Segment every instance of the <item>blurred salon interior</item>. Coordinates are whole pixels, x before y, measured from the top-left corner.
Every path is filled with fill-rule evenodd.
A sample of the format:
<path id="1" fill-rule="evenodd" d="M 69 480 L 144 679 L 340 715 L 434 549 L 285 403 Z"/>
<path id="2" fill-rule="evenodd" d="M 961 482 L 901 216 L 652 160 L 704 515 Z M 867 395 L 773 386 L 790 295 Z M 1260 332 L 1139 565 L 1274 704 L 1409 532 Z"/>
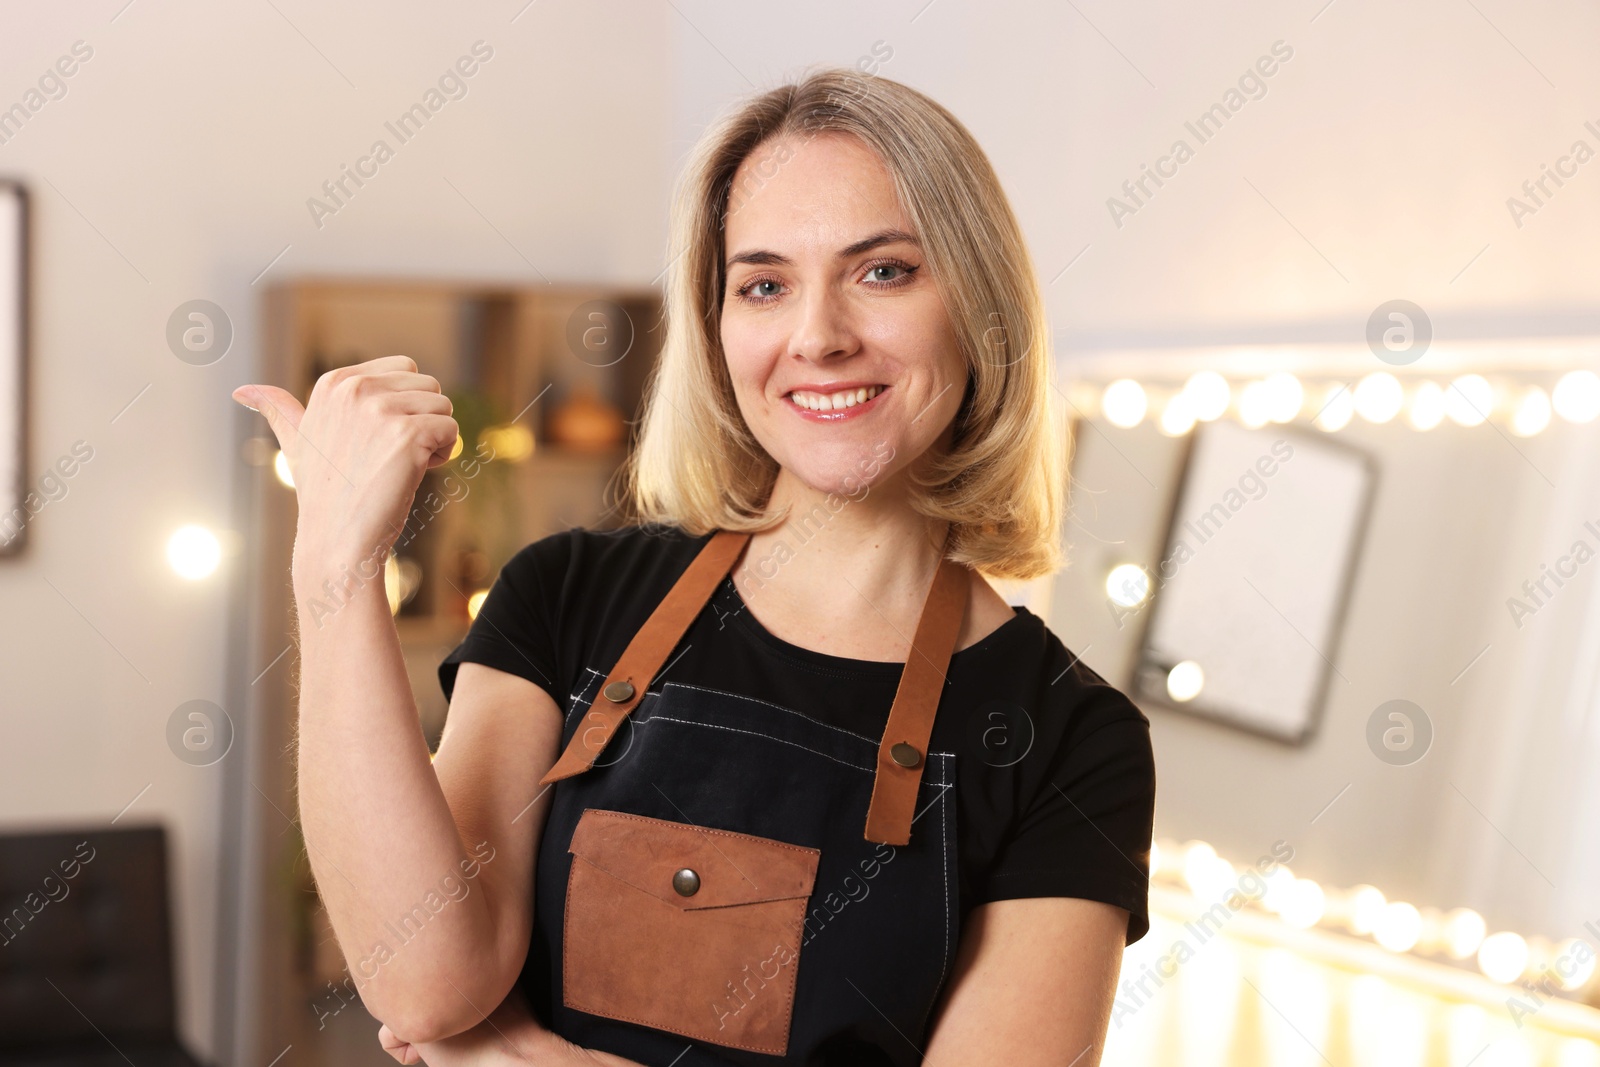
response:
<path id="1" fill-rule="evenodd" d="M 447 711 L 436 673 L 510 555 L 554 531 L 613 522 L 602 494 L 626 453 L 660 338 L 671 191 L 689 149 L 733 102 L 826 63 L 914 85 L 952 110 L 987 151 L 1022 226 L 1051 320 L 1054 386 L 1072 432 L 1064 570 L 1002 587 L 1149 716 L 1158 773 L 1148 934 L 1126 950 L 1102 1063 L 1116 1067 L 1598 1067 L 1600 1059 L 1600 305 L 1599 6 L 1580 2 L 1305 0 L 1211 4 L 938 0 L 752 8 L 695 0 L 472 0 L 457 4 L 97 0 L 0 10 L 0 457 L 0 1063 L 54 1063 L 53 1042 L 99 1061 L 298 1067 L 389 1063 L 320 904 L 295 811 L 293 733 L 297 649 L 288 576 L 296 493 L 266 423 L 228 399 L 239 384 L 271 381 L 303 397 L 325 370 L 401 352 L 445 384 L 466 448 L 491 447 L 496 460 L 453 484 L 430 472 L 418 532 L 382 573 L 426 736 L 436 744 Z"/>

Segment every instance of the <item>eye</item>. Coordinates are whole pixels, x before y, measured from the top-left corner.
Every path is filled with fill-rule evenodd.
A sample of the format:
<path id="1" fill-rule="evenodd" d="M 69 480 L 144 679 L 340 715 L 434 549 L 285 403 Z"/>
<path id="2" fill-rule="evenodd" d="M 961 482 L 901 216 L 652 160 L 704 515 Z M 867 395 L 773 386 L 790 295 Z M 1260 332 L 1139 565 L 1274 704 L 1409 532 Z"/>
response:
<path id="1" fill-rule="evenodd" d="M 862 280 L 874 288 L 887 289 L 907 284 L 920 267 L 892 258 L 878 261 L 867 266 Z M 774 278 L 758 276 L 747 281 L 734 290 L 734 297 L 749 305 L 765 305 L 777 301 L 783 290 L 782 282 Z"/>
<path id="2" fill-rule="evenodd" d="M 866 280 L 878 288 L 890 288 L 907 283 L 920 268 L 897 259 L 886 259 L 870 265 L 866 268 Z M 899 271 L 899 276 L 889 277 L 878 276 L 878 272 Z"/>
<path id="3" fill-rule="evenodd" d="M 748 303 L 757 304 L 769 303 L 777 298 L 777 293 L 758 291 L 764 286 L 772 286 L 781 289 L 781 283 L 773 278 L 757 278 L 749 280 L 735 289 L 736 297 Z M 752 291 L 756 291 L 755 295 L 751 295 Z"/>

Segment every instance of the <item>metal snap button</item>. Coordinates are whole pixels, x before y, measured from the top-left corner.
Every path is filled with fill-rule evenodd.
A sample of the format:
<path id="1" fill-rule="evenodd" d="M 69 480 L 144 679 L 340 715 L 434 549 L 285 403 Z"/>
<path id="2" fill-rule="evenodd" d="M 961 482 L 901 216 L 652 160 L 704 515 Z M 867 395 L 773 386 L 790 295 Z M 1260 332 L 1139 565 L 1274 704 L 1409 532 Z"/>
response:
<path id="1" fill-rule="evenodd" d="M 700 876 L 693 870 L 686 867 L 677 871 L 673 876 L 672 882 L 674 890 L 681 896 L 690 896 L 697 892 L 700 887 Z"/>
<path id="2" fill-rule="evenodd" d="M 918 766 L 921 761 L 921 755 L 917 749 L 908 743 L 904 742 L 898 742 L 891 747 L 890 752 L 891 758 L 901 767 L 912 768 Z"/>
<path id="3" fill-rule="evenodd" d="M 615 703 L 624 703 L 628 701 L 634 696 L 635 688 L 630 682 L 624 680 L 610 683 L 602 690 L 605 698 Z"/>

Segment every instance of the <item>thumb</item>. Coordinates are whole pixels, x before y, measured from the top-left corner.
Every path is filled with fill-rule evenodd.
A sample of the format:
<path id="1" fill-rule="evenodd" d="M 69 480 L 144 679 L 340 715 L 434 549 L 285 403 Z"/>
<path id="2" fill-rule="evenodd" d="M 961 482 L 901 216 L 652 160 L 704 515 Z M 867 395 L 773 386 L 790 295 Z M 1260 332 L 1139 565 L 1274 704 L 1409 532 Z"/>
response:
<path id="1" fill-rule="evenodd" d="M 385 1051 L 402 1064 L 416 1064 L 420 1057 L 413 1045 L 397 1038 L 386 1024 L 381 1024 L 379 1034 L 379 1040 Z"/>
<path id="2" fill-rule="evenodd" d="M 261 413 L 267 420 L 281 446 L 285 445 L 298 427 L 305 409 L 292 394 L 276 386 L 251 384 L 242 386 L 233 391 L 232 396 L 237 402 Z"/>

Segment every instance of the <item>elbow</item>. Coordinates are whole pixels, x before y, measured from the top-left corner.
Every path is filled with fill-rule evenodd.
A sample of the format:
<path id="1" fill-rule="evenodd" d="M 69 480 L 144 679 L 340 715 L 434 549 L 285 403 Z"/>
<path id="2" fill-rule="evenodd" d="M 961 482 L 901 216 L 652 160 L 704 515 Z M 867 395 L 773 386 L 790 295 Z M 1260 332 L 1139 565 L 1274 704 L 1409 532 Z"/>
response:
<path id="1" fill-rule="evenodd" d="M 459 935 L 430 957 L 407 954 L 405 958 L 389 960 L 360 993 L 371 1015 L 382 1020 L 397 1037 L 412 1044 L 427 1044 L 462 1034 L 485 1021 L 513 991 L 527 957 L 531 923 L 480 936 Z"/>
<path id="2" fill-rule="evenodd" d="M 398 1038 L 414 1045 L 420 1045 L 441 1041 L 465 1032 L 484 1021 L 487 1015 L 476 1010 L 453 989 L 446 996 L 431 998 L 427 1002 L 399 1005 L 382 1016 L 383 1021 Z M 497 998 L 493 1006 L 500 1004 Z"/>
<path id="3" fill-rule="evenodd" d="M 430 981 L 387 990 L 385 996 L 363 997 L 372 1016 L 382 1020 L 397 1037 L 415 1045 L 436 1042 L 461 1034 L 482 1023 L 502 1002 L 515 984 L 515 972 L 506 980 L 466 968 L 460 968 L 450 977 L 441 969 L 435 971 Z"/>
<path id="4" fill-rule="evenodd" d="M 443 1012 L 433 1005 L 389 1014 L 382 1019 L 396 1037 L 415 1046 L 425 1045 L 444 1040 L 466 1031 L 473 1025 L 472 1020 L 461 1020 L 459 1012 L 453 1013 Z"/>

